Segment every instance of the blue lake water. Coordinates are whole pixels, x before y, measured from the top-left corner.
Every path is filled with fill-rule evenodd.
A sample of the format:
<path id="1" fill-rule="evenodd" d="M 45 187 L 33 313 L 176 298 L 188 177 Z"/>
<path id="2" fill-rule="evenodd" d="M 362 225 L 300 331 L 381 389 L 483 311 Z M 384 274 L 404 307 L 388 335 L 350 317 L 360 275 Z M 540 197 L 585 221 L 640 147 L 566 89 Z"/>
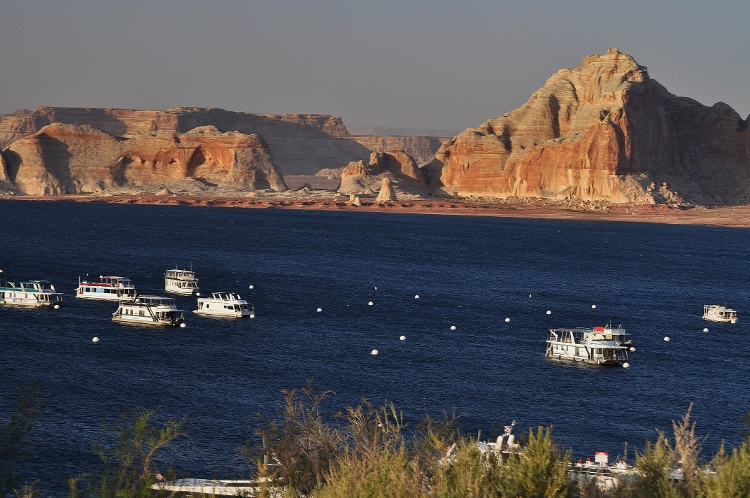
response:
<path id="1" fill-rule="evenodd" d="M 695 402 L 693 414 L 709 457 L 724 438 L 730 447 L 740 443 L 743 416 L 750 410 L 750 288 L 750 230 L 711 227 L 398 214 L 34 202 L 0 201 L 0 266 L 3 280 L 50 279 L 66 296 L 61 310 L 32 310 L 0 306 L 0 416 L 7 415 L 21 388 L 32 378 L 40 382 L 44 405 L 37 423 L 14 457 L 14 471 L 25 479 L 39 479 L 42 489 L 65 492 L 65 478 L 94 470 L 99 460 L 91 447 L 100 436 L 100 425 L 135 407 L 158 409 L 159 417 L 183 419 L 188 436 L 170 457 L 184 477 L 247 476 L 247 466 L 238 456 L 238 447 L 252 435 L 256 414 L 277 415 L 283 389 L 301 388 L 311 378 L 317 389 L 337 392 L 325 406 L 333 412 L 367 398 L 376 404 L 392 400 L 412 426 L 426 414 L 455 414 L 466 431 L 487 433 L 515 419 L 518 432 L 540 425 L 554 425 L 554 435 L 578 457 L 609 450 L 611 457 L 656 436 L 656 429 L 667 430 Z M 74 299 L 78 277 L 112 274 L 130 277 L 140 294 L 163 293 L 163 271 L 176 265 L 196 270 L 202 291 L 236 291 L 255 306 L 256 319 L 224 320 L 187 315 L 187 328 L 153 330 L 116 324 L 110 320 L 116 304 Z M 631 332 L 637 351 L 631 354 L 631 368 L 600 369 L 548 362 L 544 356 L 548 328 L 603 325 L 610 320 Z M 736 325 L 709 324 L 701 319 L 703 303 L 727 304 L 740 312 Z M 177 298 L 180 309 L 195 310 L 195 298 Z"/>

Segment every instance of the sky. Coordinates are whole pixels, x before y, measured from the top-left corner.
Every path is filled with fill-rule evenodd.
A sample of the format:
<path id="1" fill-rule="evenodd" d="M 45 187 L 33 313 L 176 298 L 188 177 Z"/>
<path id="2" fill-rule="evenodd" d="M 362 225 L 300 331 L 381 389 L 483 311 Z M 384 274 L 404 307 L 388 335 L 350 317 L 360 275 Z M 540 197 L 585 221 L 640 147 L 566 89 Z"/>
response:
<path id="1" fill-rule="evenodd" d="M 630 55 L 673 94 L 692 98 L 706 105 L 725 101 L 745 119 L 750 113 L 750 0 L 695 1 L 691 0 L 526 0 L 522 1 L 334 0 L 309 1 L 263 0 L 158 0 L 78 1 L 0 0 L 0 113 L 41 106 L 110 107 L 164 109 L 181 106 L 216 107 L 240 112 L 329 114 L 342 117 L 345 125 L 461 131 L 520 107 L 557 69 L 577 66 L 587 54 L 604 54 L 610 46 Z"/>

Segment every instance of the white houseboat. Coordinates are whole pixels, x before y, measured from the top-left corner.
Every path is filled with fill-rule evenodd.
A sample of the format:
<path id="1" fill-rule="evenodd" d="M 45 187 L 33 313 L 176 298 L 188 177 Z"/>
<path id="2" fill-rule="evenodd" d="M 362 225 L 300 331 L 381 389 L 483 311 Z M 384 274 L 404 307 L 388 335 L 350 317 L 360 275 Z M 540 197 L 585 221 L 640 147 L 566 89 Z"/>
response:
<path id="1" fill-rule="evenodd" d="M 10 305 L 36 307 L 49 307 L 58 308 L 62 300 L 62 293 L 56 292 L 55 287 L 48 280 L 31 280 L 22 282 L 21 281 L 19 286 L 12 282 L 6 282 L 5 286 L 0 287 L 0 305 Z"/>
<path id="2" fill-rule="evenodd" d="M 131 300 L 120 301 L 118 308 L 112 315 L 113 321 L 131 324 L 153 326 L 184 326 L 184 311 L 177 309 L 174 298 L 156 296 L 139 296 Z"/>
<path id="3" fill-rule="evenodd" d="M 198 309 L 193 312 L 200 315 L 206 315 L 237 318 L 252 316 L 247 301 L 232 293 L 220 292 L 214 292 L 210 297 L 200 298 L 197 299 Z"/>
<path id="4" fill-rule="evenodd" d="M 704 305 L 703 319 L 714 322 L 725 323 L 737 323 L 737 311 L 721 305 Z"/>
<path id="5" fill-rule="evenodd" d="M 627 346 L 621 345 L 611 340 L 605 339 L 602 332 L 587 328 L 556 328 L 551 330 L 547 342 L 546 357 L 552 360 L 560 361 L 579 362 L 596 365 L 609 366 L 621 366 L 626 364 L 628 359 Z"/>
<path id="6" fill-rule="evenodd" d="M 165 291 L 168 293 L 187 296 L 194 295 L 200 295 L 199 291 L 198 282 L 194 271 L 190 270 L 176 269 L 165 270 Z"/>
<path id="7" fill-rule="evenodd" d="M 76 298 L 99 300 L 116 301 L 134 298 L 138 294 L 128 278 L 117 276 L 99 276 L 100 282 L 95 282 L 81 281 L 79 276 L 79 284 L 76 290 Z"/>

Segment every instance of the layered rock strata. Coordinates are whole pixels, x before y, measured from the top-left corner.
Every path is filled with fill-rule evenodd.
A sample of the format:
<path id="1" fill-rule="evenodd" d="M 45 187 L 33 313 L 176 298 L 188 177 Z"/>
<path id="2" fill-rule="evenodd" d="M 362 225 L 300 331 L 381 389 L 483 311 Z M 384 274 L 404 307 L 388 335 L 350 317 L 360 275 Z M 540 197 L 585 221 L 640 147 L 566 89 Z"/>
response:
<path id="1" fill-rule="evenodd" d="M 466 130 L 440 148 L 434 161 L 422 169 L 430 186 L 452 194 L 497 197 L 564 199 L 621 203 L 658 203 L 745 204 L 750 202 L 750 117 L 744 120 L 726 104 L 720 103 L 707 107 L 691 99 L 672 95 L 628 55 L 611 48 L 605 55 L 587 56 L 579 66 L 559 71 L 521 107 L 500 117 L 486 121 L 481 127 Z"/>
<path id="2" fill-rule="evenodd" d="M 114 136 L 123 137 L 148 136 L 152 133 L 182 134 L 197 127 L 212 126 L 224 132 L 234 131 L 249 135 L 260 135 L 265 139 L 277 166 L 283 174 L 313 174 L 323 168 L 338 168 L 357 160 L 367 160 L 370 152 L 366 147 L 356 142 L 348 133 L 340 118 L 327 115 L 295 114 L 259 114 L 235 112 L 212 108 L 179 108 L 164 110 L 150 110 L 40 107 L 31 112 L 0 117 L 0 148 L 5 148 L 14 141 L 37 132 L 49 124 L 58 123 L 89 126 Z"/>
<path id="3" fill-rule="evenodd" d="M 281 191 L 286 189 L 283 179 L 274 163 L 263 137 L 235 132 L 221 132 L 214 127 L 198 127 L 185 133 L 157 132 L 135 135 L 129 138 L 114 136 L 87 125 L 74 125 L 54 123 L 44 127 L 38 132 L 13 142 L 2 154 L 6 162 L 6 179 L 14 184 L 20 193 L 32 195 L 48 195 L 98 193 L 117 187 L 129 186 L 136 187 L 160 186 L 183 179 L 193 179 L 210 186 L 229 186 L 240 189 L 270 189 Z"/>

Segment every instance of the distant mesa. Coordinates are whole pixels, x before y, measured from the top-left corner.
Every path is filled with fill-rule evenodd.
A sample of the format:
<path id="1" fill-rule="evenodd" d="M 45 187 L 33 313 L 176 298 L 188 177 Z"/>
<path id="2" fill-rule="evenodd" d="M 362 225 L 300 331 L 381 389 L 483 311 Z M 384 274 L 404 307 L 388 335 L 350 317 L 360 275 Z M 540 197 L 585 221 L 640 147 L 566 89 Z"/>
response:
<path id="1" fill-rule="evenodd" d="M 117 137 L 89 126 L 52 123 L 33 134 L 12 142 L 3 152 L 5 170 L 1 177 L 14 184 L 20 193 L 31 195 L 52 195 L 98 193 L 125 186 L 141 187 L 158 186 L 174 181 L 189 179 L 205 185 L 229 185 L 235 188 L 285 190 L 284 180 L 271 158 L 266 142 L 259 136 L 233 132 L 224 133 L 210 126 L 196 128 L 186 133 L 156 132 L 125 137 Z"/>
<path id="2" fill-rule="evenodd" d="M 40 107 L 0 117 L 0 196 L 9 191 L 39 195 L 106 192 L 123 187 L 175 190 L 174 182 L 187 182 L 195 187 L 280 191 L 287 189 L 286 176 L 295 190 L 307 185 L 322 185 L 343 195 L 374 196 L 381 192 L 386 178 L 396 196 L 466 196 L 513 201 L 538 199 L 586 205 L 611 204 L 728 205 L 750 204 L 750 117 L 743 120 L 730 106 L 720 102 L 708 107 L 692 99 L 675 96 L 648 75 L 647 69 L 614 48 L 604 54 L 586 56 L 579 66 L 559 70 L 519 108 L 459 133 L 446 136 L 421 136 L 350 134 L 340 118 L 328 115 L 243 113 L 211 108 L 186 108 L 151 110 Z M 390 129 L 372 129 L 381 132 L 396 132 Z"/>

